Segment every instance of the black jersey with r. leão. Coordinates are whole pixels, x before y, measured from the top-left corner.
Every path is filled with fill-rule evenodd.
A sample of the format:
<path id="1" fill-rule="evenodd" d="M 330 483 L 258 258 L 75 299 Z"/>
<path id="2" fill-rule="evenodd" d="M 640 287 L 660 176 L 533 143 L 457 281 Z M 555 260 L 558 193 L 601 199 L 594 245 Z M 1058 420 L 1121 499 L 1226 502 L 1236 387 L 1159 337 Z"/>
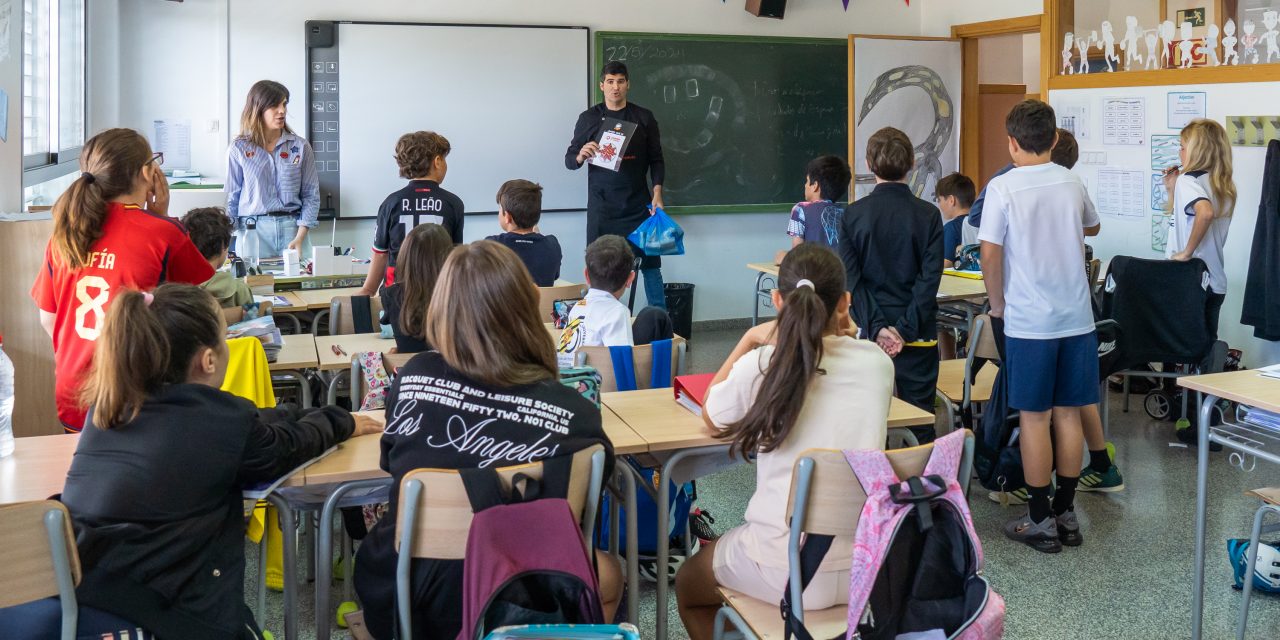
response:
<path id="1" fill-rule="evenodd" d="M 375 227 L 374 251 L 388 254 L 388 267 L 394 267 L 403 241 L 409 231 L 420 224 L 433 223 L 443 226 L 450 235 L 455 245 L 463 243 L 464 203 L 454 194 L 441 187 L 437 182 L 429 180 L 412 180 L 404 187 L 388 196 L 379 208 Z"/>

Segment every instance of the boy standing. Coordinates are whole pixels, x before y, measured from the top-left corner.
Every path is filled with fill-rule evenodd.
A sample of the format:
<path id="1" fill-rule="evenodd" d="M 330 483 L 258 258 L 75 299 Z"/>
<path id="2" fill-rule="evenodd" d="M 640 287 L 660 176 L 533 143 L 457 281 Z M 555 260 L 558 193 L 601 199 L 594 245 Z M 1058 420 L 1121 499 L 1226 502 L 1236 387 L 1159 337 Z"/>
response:
<path id="1" fill-rule="evenodd" d="M 617 235 L 603 235 L 588 245 L 585 255 L 585 275 L 589 288 L 585 298 L 572 307 L 558 346 L 559 355 L 567 358 L 582 346 L 627 346 L 648 344 L 654 341 L 672 338 L 674 333 L 670 318 L 665 310 L 650 305 L 641 311 L 632 323 L 630 309 L 619 301 L 626 289 L 633 284 L 635 274 L 633 270 L 634 257 L 629 242 Z"/>
<path id="2" fill-rule="evenodd" d="M 394 284 L 395 265 L 400 248 L 409 230 L 423 223 L 435 223 L 444 227 L 450 234 L 455 245 L 463 243 L 464 205 L 457 196 L 441 187 L 448 169 L 446 159 L 451 150 L 450 141 L 435 132 L 419 131 L 402 135 L 395 146 L 395 155 L 400 177 L 410 179 L 406 186 L 388 196 L 379 208 L 376 220 L 372 259 L 368 275 L 359 295 L 376 296 L 383 281 L 388 285 Z"/>
<path id="3" fill-rule="evenodd" d="M 497 200 L 499 207 L 498 221 L 504 233 L 485 238 L 510 247 L 528 268 L 537 286 L 550 288 L 559 277 L 562 258 L 562 251 L 556 236 L 540 234 L 536 228 L 540 218 L 542 186 L 527 180 L 518 179 L 505 182 L 498 191 Z"/>
<path id="4" fill-rule="evenodd" d="M 847 272 L 847 286 L 852 295 L 852 310 L 855 322 L 894 359 L 896 393 L 901 399 L 932 413 L 939 365 L 936 324 L 937 306 L 936 297 L 943 269 L 942 225 L 937 208 L 913 195 L 909 186 L 902 181 L 914 165 L 914 149 L 906 134 L 889 126 L 873 134 L 867 142 L 867 164 L 878 183 L 871 193 L 848 206 L 843 217 L 840 253 Z M 934 440 L 933 426 L 912 430 L 921 442 Z"/>
<path id="5" fill-rule="evenodd" d="M 253 296 L 246 282 L 236 278 L 228 271 L 218 271 L 226 262 L 233 229 L 231 220 L 219 206 L 191 209 L 182 219 L 182 223 L 194 245 L 215 270 L 214 276 L 200 286 L 216 298 L 221 308 L 238 308 L 245 304 L 253 302 Z"/>
<path id="6" fill-rule="evenodd" d="M 1027 100 L 1014 107 L 1005 120 L 1014 169 L 990 182 L 979 236 L 984 274 L 996 336 L 1005 335 L 1005 360 L 1010 408 L 1020 410 L 1020 446 L 1028 495 L 1028 514 L 1005 525 L 1006 536 L 1044 552 L 1057 553 L 1064 545 L 1077 546 L 1083 543 L 1073 505 L 1083 444 L 1081 408 L 1098 402 L 1099 363 L 1087 282 L 1079 276 L 1084 259 L 1083 235 L 1096 233 L 1101 223 L 1083 184 L 1075 174 L 1050 160 L 1058 136 L 1053 108 L 1037 100 Z M 1057 488 L 1051 499 L 1050 474 L 1057 464 Z"/>
<path id="7" fill-rule="evenodd" d="M 804 242 L 818 242 L 838 252 L 841 220 L 844 209 L 835 203 L 847 194 L 851 176 L 849 165 L 839 156 L 825 155 L 811 160 L 806 167 L 804 202 L 796 204 L 791 213 L 786 233 L 792 238 L 792 248 Z"/>
<path id="8" fill-rule="evenodd" d="M 959 251 L 964 246 L 977 244 L 977 228 L 964 224 L 975 197 L 975 185 L 971 179 L 959 173 L 954 173 L 938 181 L 935 187 L 935 200 L 946 222 L 943 226 L 943 256 L 944 268 L 953 268 Z"/>

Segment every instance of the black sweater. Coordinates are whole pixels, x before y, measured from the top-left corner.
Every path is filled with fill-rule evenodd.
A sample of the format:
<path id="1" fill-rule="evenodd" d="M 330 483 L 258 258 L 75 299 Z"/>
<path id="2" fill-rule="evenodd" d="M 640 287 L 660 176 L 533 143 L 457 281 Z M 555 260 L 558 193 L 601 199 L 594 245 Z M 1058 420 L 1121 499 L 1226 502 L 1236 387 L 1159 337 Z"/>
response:
<path id="1" fill-rule="evenodd" d="M 401 325 L 401 318 L 403 291 L 401 283 L 397 283 L 388 287 L 384 287 L 380 295 L 383 309 L 385 323 L 391 326 L 393 335 L 396 342 L 396 349 L 398 353 L 417 353 L 425 351 L 429 348 L 426 339 L 403 332 Z"/>
<path id="2" fill-rule="evenodd" d="M 336 407 L 299 412 L 291 408 L 258 410 L 252 403 L 203 384 L 168 385 L 144 404 L 137 418 L 108 432 L 90 426 L 81 435 L 61 498 L 72 514 L 84 577 L 76 593 L 81 602 L 119 615 L 164 638 L 202 639 L 250 637 L 255 625 L 243 598 L 245 521 L 240 489 L 253 484 L 273 480 L 349 437 L 355 425 L 349 413 Z"/>
<path id="3" fill-rule="evenodd" d="M 654 186 L 662 186 L 666 174 L 658 123 L 650 110 L 630 102 L 620 111 L 608 110 L 602 102 L 587 109 L 578 117 L 573 136 L 565 155 L 565 166 L 573 171 L 582 166 L 588 166 L 588 242 L 601 235 L 610 234 L 626 237 L 648 217 L 646 208 L 650 203 L 649 178 Z M 616 172 L 586 163 L 579 165 L 576 160 L 578 152 L 588 142 L 599 140 L 603 122 L 607 117 L 637 124 L 636 131 L 628 142 L 620 169 Z"/>
<path id="4" fill-rule="evenodd" d="M 567 455 L 598 443 L 606 447 L 607 475 L 613 459 L 612 446 L 602 428 L 600 410 L 576 392 L 552 379 L 520 387 L 499 388 L 472 380 L 448 365 L 438 352 L 430 351 L 416 355 L 398 371 L 387 396 L 386 425 L 381 443 L 381 467 L 393 477 L 388 513 L 374 526 L 359 548 L 354 585 L 364 606 L 366 623 L 375 638 L 391 638 L 394 623 L 396 558 L 394 540 L 397 523 L 398 490 L 405 473 L 420 468 L 456 469 L 504 467 Z M 461 628 L 461 561 L 414 560 L 412 571 L 415 638 L 454 638 Z M 527 416 L 542 424 L 536 426 L 525 421 Z M 520 414 L 521 419 L 510 419 L 510 414 Z"/>
<path id="5" fill-rule="evenodd" d="M 852 314 L 864 337 L 874 340 L 882 328 L 895 327 L 906 343 L 936 339 L 937 293 L 941 279 L 943 252 L 943 230 L 940 214 L 936 207 L 914 196 L 908 186 L 902 183 L 882 183 L 866 196 L 848 205 L 843 217 L 840 253 L 846 269 L 846 285 L 852 296 Z"/>

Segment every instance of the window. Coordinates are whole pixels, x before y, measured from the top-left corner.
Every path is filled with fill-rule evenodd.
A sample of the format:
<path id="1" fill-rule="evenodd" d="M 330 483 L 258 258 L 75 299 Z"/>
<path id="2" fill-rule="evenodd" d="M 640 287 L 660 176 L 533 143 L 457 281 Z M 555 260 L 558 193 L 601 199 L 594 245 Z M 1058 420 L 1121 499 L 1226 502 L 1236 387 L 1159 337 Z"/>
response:
<path id="1" fill-rule="evenodd" d="M 85 0 L 23 0 L 23 148 L 26 183 L 31 184 L 45 181 L 73 171 L 85 136 Z"/>

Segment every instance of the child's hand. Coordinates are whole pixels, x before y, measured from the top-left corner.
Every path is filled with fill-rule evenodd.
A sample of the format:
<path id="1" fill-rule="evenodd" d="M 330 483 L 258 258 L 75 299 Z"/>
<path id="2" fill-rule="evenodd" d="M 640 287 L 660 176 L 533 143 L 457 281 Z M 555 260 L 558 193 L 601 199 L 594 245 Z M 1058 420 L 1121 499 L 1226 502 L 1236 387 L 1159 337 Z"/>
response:
<path id="1" fill-rule="evenodd" d="M 776 252 L 774 259 L 774 265 L 780 265 L 780 264 L 787 254 L 789 252 L 786 250 L 780 250 Z"/>
<path id="2" fill-rule="evenodd" d="M 1183 262 L 1187 261 L 1191 258 L 1191 254 L 1185 251 L 1184 251 L 1173 254 L 1170 258 L 1174 261 L 1178 261 Z"/>
<path id="3" fill-rule="evenodd" d="M 1176 181 L 1180 174 L 1180 167 L 1176 165 L 1166 168 L 1163 174 L 1163 182 L 1167 193 L 1171 196 L 1173 192 Z"/>
<path id="4" fill-rule="evenodd" d="M 903 346 L 902 338 L 898 334 L 896 330 L 891 327 L 887 327 L 880 330 L 877 336 L 876 341 L 877 345 L 890 357 L 894 357 L 899 354 Z"/>
<path id="5" fill-rule="evenodd" d="M 353 437 L 375 434 L 382 432 L 384 426 L 382 421 L 363 414 L 353 414 L 355 424 L 355 428 L 352 434 Z"/>
<path id="6" fill-rule="evenodd" d="M 742 343 L 752 349 L 762 346 L 775 344 L 777 323 L 776 320 L 763 323 L 755 326 L 748 330 L 741 340 Z"/>
<path id="7" fill-rule="evenodd" d="M 167 180 L 159 166 L 149 162 L 149 182 L 146 200 L 147 210 L 161 216 L 167 216 L 170 199 L 170 195 Z"/>

